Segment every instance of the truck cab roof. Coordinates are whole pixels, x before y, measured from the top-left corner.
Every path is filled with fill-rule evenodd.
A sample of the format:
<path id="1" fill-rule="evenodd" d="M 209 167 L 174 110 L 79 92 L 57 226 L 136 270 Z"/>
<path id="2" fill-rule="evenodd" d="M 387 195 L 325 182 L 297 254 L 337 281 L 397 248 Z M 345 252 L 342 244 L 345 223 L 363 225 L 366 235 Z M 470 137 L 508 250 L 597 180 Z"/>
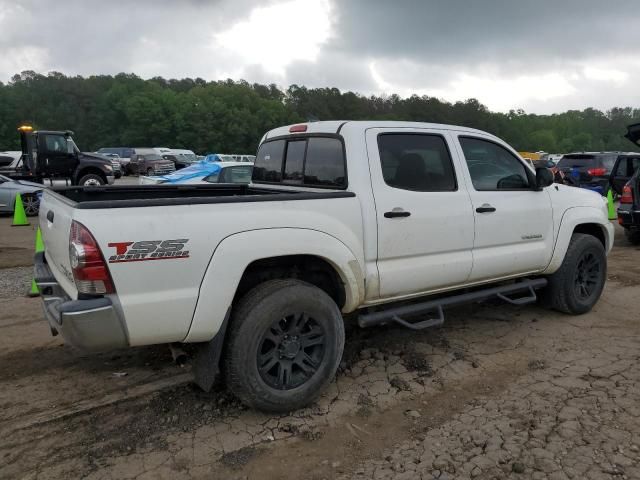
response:
<path id="1" fill-rule="evenodd" d="M 63 131 L 42 130 L 37 130 L 39 131 L 34 131 L 31 133 L 40 135 L 38 134 L 64 135 L 68 135 L 73 136 L 74 132 L 69 130 Z"/>
<path id="2" fill-rule="evenodd" d="M 412 128 L 427 129 L 450 130 L 461 131 L 469 133 L 494 136 L 486 132 L 476 129 L 445 124 L 421 122 L 399 121 L 361 121 L 340 120 L 336 121 L 322 121 L 293 124 L 273 129 L 266 133 L 262 140 L 272 139 L 276 137 L 294 135 L 297 133 L 314 134 L 339 134 L 346 129 L 353 129 L 362 131 L 373 128 Z"/>

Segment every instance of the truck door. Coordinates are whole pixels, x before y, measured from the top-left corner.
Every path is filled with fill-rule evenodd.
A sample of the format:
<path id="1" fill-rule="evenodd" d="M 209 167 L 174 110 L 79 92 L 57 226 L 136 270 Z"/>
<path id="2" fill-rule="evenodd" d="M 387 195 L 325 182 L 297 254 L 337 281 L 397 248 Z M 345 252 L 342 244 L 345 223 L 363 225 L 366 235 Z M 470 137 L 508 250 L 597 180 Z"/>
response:
<path id="1" fill-rule="evenodd" d="M 469 281 L 479 281 L 544 270 L 550 261 L 554 243 L 552 210 L 549 192 L 534 190 L 535 177 L 516 153 L 491 138 L 475 135 L 459 134 L 457 138 L 458 150 L 467 167 L 466 172 L 475 221 L 475 236 L 473 248 L 473 268 Z"/>
<path id="2" fill-rule="evenodd" d="M 460 167 L 455 164 L 445 130 L 413 129 L 368 129 L 366 137 L 378 228 L 378 251 L 377 262 L 380 284 L 380 297 L 397 297 L 463 284 L 471 273 L 474 229 L 473 213 L 464 183 L 459 182 L 456 172 Z"/>
<path id="3" fill-rule="evenodd" d="M 63 134 L 47 134 L 38 134 L 38 143 L 37 166 L 38 170 L 44 177 L 55 178 L 72 178 L 74 172 L 78 162 L 72 143 L 67 141 L 67 137 Z"/>

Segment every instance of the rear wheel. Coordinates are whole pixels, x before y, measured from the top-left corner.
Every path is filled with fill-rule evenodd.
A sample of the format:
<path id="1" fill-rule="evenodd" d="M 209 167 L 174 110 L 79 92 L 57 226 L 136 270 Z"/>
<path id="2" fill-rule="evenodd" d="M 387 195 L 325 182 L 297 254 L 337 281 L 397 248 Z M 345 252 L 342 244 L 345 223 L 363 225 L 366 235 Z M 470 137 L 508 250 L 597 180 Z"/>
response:
<path id="1" fill-rule="evenodd" d="M 229 389 L 246 405 L 261 410 L 275 412 L 287 412 L 306 406 L 315 399 L 334 377 L 341 357 L 344 345 L 344 326 L 341 314 L 335 302 L 321 289 L 300 280 L 273 280 L 261 284 L 245 295 L 234 310 L 231 320 L 226 352 L 225 372 Z"/>
<path id="2" fill-rule="evenodd" d="M 104 185 L 106 182 L 102 177 L 96 174 L 86 174 L 80 178 L 78 184 L 81 186 L 97 186 Z"/>
<path id="3" fill-rule="evenodd" d="M 636 245 L 640 244 L 640 230 L 632 230 L 628 228 L 624 228 L 624 232 L 627 239 L 631 244 Z"/>
<path id="4" fill-rule="evenodd" d="M 549 277 L 549 283 L 546 289 L 546 299 L 552 308 L 567 313 L 576 315 L 585 313 L 591 310 L 600 297 L 606 280 L 607 263 L 604 247 L 598 239 L 590 235 L 575 233 L 572 237 L 560 269 Z"/>

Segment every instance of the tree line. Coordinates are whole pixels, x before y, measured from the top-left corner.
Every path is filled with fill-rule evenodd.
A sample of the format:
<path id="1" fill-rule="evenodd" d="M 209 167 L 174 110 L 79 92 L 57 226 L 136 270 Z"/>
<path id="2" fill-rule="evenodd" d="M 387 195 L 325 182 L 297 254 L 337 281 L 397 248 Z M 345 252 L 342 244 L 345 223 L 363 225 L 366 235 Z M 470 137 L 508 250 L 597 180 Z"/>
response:
<path id="1" fill-rule="evenodd" d="M 168 79 L 157 77 L 145 80 L 133 74 L 83 76 L 68 76 L 54 71 L 44 75 L 25 70 L 5 84 L 0 82 L 0 150 L 20 149 L 16 127 L 27 122 L 38 129 L 73 130 L 77 144 L 83 151 L 92 151 L 104 146 L 162 146 L 191 149 L 202 154 L 211 152 L 244 153 L 255 152 L 259 140 L 266 131 L 280 125 L 311 120 L 341 119 L 396 120 L 444 123 L 478 128 L 499 136 L 520 151 L 545 151 L 553 153 L 580 151 L 631 150 L 633 145 L 622 137 L 628 124 L 640 121 L 640 109 L 615 107 L 605 112 L 590 108 L 549 115 L 529 114 L 519 109 L 507 113 L 493 112 L 475 99 L 451 103 L 429 96 L 366 96 L 333 88 L 308 88 L 293 84 L 283 91 L 275 85 L 251 84 L 243 80 L 207 81 L 200 78 Z"/>

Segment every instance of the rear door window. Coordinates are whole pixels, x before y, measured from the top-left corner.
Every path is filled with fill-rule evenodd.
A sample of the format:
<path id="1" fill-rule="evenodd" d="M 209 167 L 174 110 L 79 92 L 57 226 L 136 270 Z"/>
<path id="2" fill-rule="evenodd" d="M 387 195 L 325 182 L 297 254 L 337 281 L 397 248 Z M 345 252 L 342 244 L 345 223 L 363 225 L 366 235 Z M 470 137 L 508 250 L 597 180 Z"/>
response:
<path id="1" fill-rule="evenodd" d="M 383 177 L 387 185 L 400 189 L 425 192 L 450 191 L 456 191 L 456 180 L 450 154 L 445 140 L 442 136 L 433 134 L 397 134 L 383 134 L 378 137 L 378 141 Z"/>

